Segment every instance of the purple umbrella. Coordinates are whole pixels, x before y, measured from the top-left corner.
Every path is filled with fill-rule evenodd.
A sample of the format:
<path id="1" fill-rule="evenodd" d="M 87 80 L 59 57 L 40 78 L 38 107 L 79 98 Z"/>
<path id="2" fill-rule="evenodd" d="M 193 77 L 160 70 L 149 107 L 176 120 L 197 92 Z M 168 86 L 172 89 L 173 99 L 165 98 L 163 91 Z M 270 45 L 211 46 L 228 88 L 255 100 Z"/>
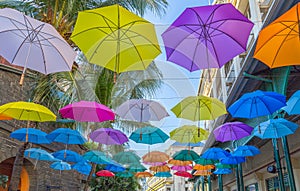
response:
<path id="1" fill-rule="evenodd" d="M 224 142 L 229 141 L 238 140 L 244 137 L 251 135 L 251 133 L 253 130 L 254 129 L 250 126 L 241 122 L 228 122 L 216 128 L 213 132 L 215 137 L 217 141 Z"/>
<path id="2" fill-rule="evenodd" d="M 190 71 L 194 71 L 200 69 L 217 68 L 221 67 L 234 57 L 245 51 L 249 35 L 254 24 L 235 8 L 232 4 L 228 3 L 229 4 L 219 4 L 210 6 L 206 6 L 187 8 L 172 24 L 162 35 L 166 51 L 167 59 L 185 68 Z"/>
<path id="3" fill-rule="evenodd" d="M 120 145 L 126 142 L 128 142 L 128 140 L 127 136 L 123 133 L 121 131 L 110 128 L 101 128 L 94 131 L 90 134 L 90 138 L 94 141 L 102 144 L 109 145 Z"/>

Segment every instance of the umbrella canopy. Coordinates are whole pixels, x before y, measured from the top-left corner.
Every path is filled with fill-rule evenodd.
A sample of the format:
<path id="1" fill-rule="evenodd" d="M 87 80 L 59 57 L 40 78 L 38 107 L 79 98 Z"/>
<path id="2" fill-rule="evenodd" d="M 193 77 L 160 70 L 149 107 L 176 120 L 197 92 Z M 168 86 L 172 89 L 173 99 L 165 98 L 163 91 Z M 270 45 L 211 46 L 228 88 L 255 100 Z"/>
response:
<path id="1" fill-rule="evenodd" d="M 171 145 L 177 147 L 177 146 L 180 147 L 203 147 L 205 144 L 203 142 L 191 143 L 184 143 L 176 142 Z"/>
<path id="2" fill-rule="evenodd" d="M 277 118 L 279 119 L 271 119 L 267 121 L 261 123 L 254 129 L 253 134 L 254 135 L 263 139 L 272 138 L 280 138 L 287 135 L 292 134 L 296 131 L 299 126 L 297 125 L 299 124 L 294 123 L 282 118 Z"/>
<path id="3" fill-rule="evenodd" d="M 168 164 L 171 164 L 177 166 L 181 166 L 192 165 L 193 163 L 193 161 L 192 160 L 186 161 L 178 160 L 170 159 L 168 162 Z"/>
<path id="4" fill-rule="evenodd" d="M 271 68 L 275 68 L 285 66 L 295 65 L 299 65 L 300 58 L 299 51 L 300 45 L 298 37 L 300 33 L 298 25 L 300 21 L 299 13 L 300 9 L 300 5 L 299 3 L 293 7 L 270 24 L 266 27 L 260 31 L 257 42 L 256 47 L 254 54 L 254 58 L 259 60 Z"/>
<path id="5" fill-rule="evenodd" d="M 233 172 L 231 171 L 233 170 L 224 168 L 222 169 L 217 169 L 212 173 L 217 174 L 230 174 Z"/>
<path id="6" fill-rule="evenodd" d="M 116 175 L 110 171 L 106 170 L 101 170 L 97 172 L 96 173 L 97 176 L 106 177 L 112 177 Z"/>
<path id="7" fill-rule="evenodd" d="M 153 166 L 149 167 L 150 172 L 151 171 L 158 172 L 169 172 L 170 171 L 170 167 L 166 165 L 162 165 L 164 166 Z"/>
<path id="8" fill-rule="evenodd" d="M 197 164 L 204 165 L 213 165 L 219 161 L 217 160 L 202 158 L 202 157 L 201 155 L 200 158 L 195 160 L 194 162 Z"/>
<path id="9" fill-rule="evenodd" d="M 117 163 L 111 163 L 113 164 L 108 164 L 105 166 L 105 170 L 108 170 L 114 172 L 122 172 L 126 170 L 125 167 L 124 167 L 121 165 Z"/>
<path id="10" fill-rule="evenodd" d="M 149 172 L 139 172 L 134 175 L 134 176 L 138 178 L 144 178 L 151 177 L 154 175 Z"/>
<path id="11" fill-rule="evenodd" d="M 185 171 L 178 171 L 173 174 L 175 175 L 187 178 L 191 178 L 194 176 L 190 173 Z"/>
<path id="12" fill-rule="evenodd" d="M 177 165 L 171 167 L 172 170 L 181 171 L 188 171 L 193 169 L 193 167 L 189 165 L 181 166 L 175 166 Z"/>
<path id="13" fill-rule="evenodd" d="M 192 125 L 185 125 L 171 131 L 170 134 L 170 139 L 177 141 L 181 143 L 197 143 L 208 138 L 209 132 L 202 128 Z"/>
<path id="14" fill-rule="evenodd" d="M 88 162 L 84 161 L 81 161 L 76 163 L 72 165 L 71 164 L 71 168 L 81 173 L 81 174 L 88 175 L 89 175 L 90 171 L 91 171 L 92 167 Z"/>
<path id="15" fill-rule="evenodd" d="M 200 95 L 201 96 L 190 96 L 186 98 L 185 98 L 172 108 L 171 110 L 177 117 L 186 119 L 194 121 L 207 120 L 212 120 L 218 117 L 227 113 L 225 104 L 218 100 L 218 99 Z"/>
<path id="16" fill-rule="evenodd" d="M 127 171 L 132 172 L 142 172 L 148 169 L 142 165 L 137 163 L 138 164 L 132 164 L 129 166 L 129 170 Z"/>
<path id="17" fill-rule="evenodd" d="M 73 162 L 77 163 L 78 162 L 86 160 L 79 154 L 73 151 L 69 150 L 59 150 L 61 151 L 57 151 L 51 154 L 56 158 L 66 162 Z"/>
<path id="18" fill-rule="evenodd" d="M 147 126 L 145 127 L 139 128 L 133 132 L 132 133 L 129 137 L 129 138 L 137 143 L 142 143 L 152 145 L 152 144 L 163 143 L 168 139 L 169 139 L 169 136 L 160 129 L 156 127 L 151 126 Z"/>
<path id="19" fill-rule="evenodd" d="M 160 166 L 168 164 L 167 162 L 143 162 L 144 164 L 152 166 Z"/>
<path id="20" fill-rule="evenodd" d="M 233 165 L 242 163 L 246 161 L 246 158 L 245 157 L 229 156 L 228 157 L 220 159 L 220 161 L 222 164 L 226 164 Z"/>
<path id="21" fill-rule="evenodd" d="M 213 132 L 215 137 L 217 141 L 224 142 L 229 141 L 238 140 L 244 137 L 249 136 L 250 136 L 252 131 L 253 131 L 253 128 L 250 126 L 241 122 L 228 122 L 216 128 Z"/>
<path id="22" fill-rule="evenodd" d="M 182 150 L 180 151 L 175 153 L 172 157 L 172 158 L 176 160 L 187 161 L 193 161 L 199 158 L 199 156 L 195 151 L 191 150 Z"/>
<path id="23" fill-rule="evenodd" d="M 102 152 L 94 150 L 91 150 L 87 152 L 83 155 L 83 158 L 90 162 L 92 162 L 98 164 L 111 164 L 112 162 L 113 161 L 109 158 Z"/>
<path id="24" fill-rule="evenodd" d="M 28 142 L 38 144 L 50 144 L 50 142 L 46 137 L 47 134 L 44 132 L 38 129 L 30 128 L 21 128 L 16 130 L 10 134 L 10 137 L 18 140 L 24 142 Z"/>
<path id="25" fill-rule="evenodd" d="M 55 162 L 50 165 L 50 167 L 56 170 L 71 170 L 71 165 L 67 163 L 62 161 L 57 161 L 59 162 Z"/>
<path id="26" fill-rule="evenodd" d="M 121 118 L 134 121 L 141 122 L 155 121 L 159 121 L 169 115 L 166 110 L 159 102 L 151 100 L 141 99 L 130 99 L 121 104 L 116 110 L 116 114 L 120 116 Z"/>
<path id="27" fill-rule="evenodd" d="M 89 62 L 95 64 L 99 65 L 118 73 L 135 70 L 143 70 L 161 53 L 155 30 L 154 25 L 148 21 L 132 13 L 126 9 L 118 5 L 113 5 L 101 8 L 79 12 L 77 20 L 74 29 L 70 38 L 82 51 Z"/>
<path id="28" fill-rule="evenodd" d="M 213 173 L 209 170 L 199 170 L 195 171 L 193 175 L 196 176 L 207 176 L 212 174 Z"/>
<path id="29" fill-rule="evenodd" d="M 245 157 L 250 156 L 254 156 L 261 153 L 259 149 L 257 147 L 249 145 L 243 145 L 245 146 L 240 146 L 236 148 L 232 154 L 232 156 Z"/>
<path id="30" fill-rule="evenodd" d="M 23 120 L 40 122 L 51 121 L 56 121 L 56 117 L 55 114 L 46 107 L 42 105 L 30 102 L 26 102 L 21 101 L 17 102 L 11 102 L 0 106 L 0 114 L 3 114 L 18 120 Z"/>
<path id="31" fill-rule="evenodd" d="M 131 173 L 127 171 L 123 171 L 125 172 L 118 172 L 116 175 L 117 177 L 128 178 L 135 176 Z"/>
<path id="32" fill-rule="evenodd" d="M 229 155 L 230 157 L 230 153 L 229 153 L 226 151 L 220 148 L 214 147 L 212 148 L 210 148 L 203 153 L 201 157 L 207 159 L 217 160 L 228 157 Z"/>
<path id="33" fill-rule="evenodd" d="M 68 71 L 72 70 L 72 65 L 75 60 L 76 53 L 72 48 L 55 29 L 52 25 L 34 19 L 16 10 L 8 8 L 0 9 L 0 36 L 1 42 L 0 55 L 12 64 L 37 71 L 44 74 L 48 74 L 57 72 Z"/>
<path id="34" fill-rule="evenodd" d="M 285 105 L 282 109 L 286 111 L 289 115 L 300 114 L 300 90 L 299 90 L 295 92 L 289 99 L 286 103 L 286 107 Z"/>
<path id="35" fill-rule="evenodd" d="M 26 157 L 32 158 L 37 160 L 54 161 L 58 161 L 58 159 L 54 158 L 51 154 L 46 151 L 42 149 L 35 148 L 32 148 L 25 150 L 24 155 Z"/>
<path id="36" fill-rule="evenodd" d="M 286 105 L 286 98 L 284 95 L 274 92 L 270 92 L 258 90 L 253 92 L 244 94 L 235 102 L 228 108 L 229 113 L 234 117 L 241 118 L 254 118 L 262 116 L 270 115 L 281 108 Z"/>
<path id="37" fill-rule="evenodd" d="M 80 102 L 75 102 L 64 107 L 59 110 L 60 113 L 62 117 L 67 118 L 73 119 L 77 121 L 84 122 L 101 122 L 115 119 L 115 115 L 111 109 L 104 105 L 96 102 L 88 101 L 78 101 Z"/>
<path id="38" fill-rule="evenodd" d="M 193 169 L 198 170 L 210 170 L 215 168 L 215 166 L 213 165 L 204 165 L 196 164 L 193 168 Z"/>
<path id="39" fill-rule="evenodd" d="M 124 143 L 129 141 L 126 135 L 122 132 L 121 131 L 110 128 L 99 128 L 91 133 L 89 137 L 94 141 L 102 144 L 109 145 L 120 145 Z"/>
<path id="40" fill-rule="evenodd" d="M 228 164 L 216 163 L 215 166 L 217 169 L 229 169 L 234 168 L 238 165 Z"/>
<path id="41" fill-rule="evenodd" d="M 113 156 L 113 160 L 114 160 L 119 163 L 124 164 L 140 164 L 140 162 L 139 162 L 141 158 L 133 152 L 129 151 L 123 151 L 125 152 L 120 152 L 116 154 Z"/>
<path id="42" fill-rule="evenodd" d="M 13 118 L 3 114 L 0 114 L 0 120 L 12 120 Z"/>
<path id="43" fill-rule="evenodd" d="M 226 4 L 219 4 L 207 6 L 188 8 L 180 15 L 162 35 L 166 51 L 167 59 L 168 60 L 177 64 L 191 71 L 210 68 L 219 68 L 221 67 L 234 57 L 241 53 L 246 51 L 246 47 L 249 35 L 253 27 L 253 23 L 241 13 L 230 3 Z"/>
<path id="44" fill-rule="evenodd" d="M 164 162 L 168 160 L 169 160 L 170 157 L 166 153 L 158 151 L 152 151 L 146 154 L 142 157 L 143 162 Z"/>
<path id="45" fill-rule="evenodd" d="M 172 177 L 172 174 L 169 172 L 158 172 L 153 175 L 156 177 Z"/>
<path id="46" fill-rule="evenodd" d="M 58 142 L 66 144 L 82 144 L 86 142 L 87 141 L 81 134 L 81 133 L 76 130 L 74 130 L 67 128 L 58 128 L 51 132 L 46 136 L 52 142 Z"/>

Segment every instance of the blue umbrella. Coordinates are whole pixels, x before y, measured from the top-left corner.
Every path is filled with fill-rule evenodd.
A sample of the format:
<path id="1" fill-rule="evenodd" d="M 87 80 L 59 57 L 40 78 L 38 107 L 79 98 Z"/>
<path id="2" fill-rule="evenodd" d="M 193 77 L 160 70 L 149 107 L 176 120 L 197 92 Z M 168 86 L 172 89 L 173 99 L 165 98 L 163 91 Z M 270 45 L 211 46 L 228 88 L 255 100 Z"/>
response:
<path id="1" fill-rule="evenodd" d="M 91 171 L 92 167 L 88 162 L 84 161 L 79 161 L 81 162 L 76 163 L 71 166 L 71 168 L 81 173 L 81 174 L 88 175 L 89 175 L 90 171 Z"/>
<path id="2" fill-rule="evenodd" d="M 286 111 L 289 115 L 300 114 L 300 90 L 299 90 L 295 92 L 289 99 L 286 103 L 286 106 L 282 108 L 282 109 Z"/>
<path id="3" fill-rule="evenodd" d="M 223 168 L 221 169 L 217 169 L 212 173 L 217 174 L 222 174 L 220 175 L 225 174 L 231 174 L 232 172 L 232 170 L 231 169 Z"/>
<path id="4" fill-rule="evenodd" d="M 44 150 L 36 148 L 31 148 L 26 150 L 25 149 L 24 156 L 27 157 L 32 158 L 37 160 L 52 161 L 59 161 L 58 159 L 54 158 L 51 154 Z"/>
<path id="5" fill-rule="evenodd" d="M 172 144 L 172 146 L 176 146 L 189 147 L 203 147 L 205 144 L 203 142 L 193 143 L 182 143 L 176 142 Z"/>
<path id="6" fill-rule="evenodd" d="M 112 162 L 113 161 L 109 158 L 102 152 L 94 150 L 91 150 L 87 152 L 83 155 L 83 158 L 90 162 L 92 162 L 98 164 L 111 164 Z"/>
<path id="7" fill-rule="evenodd" d="M 78 131 L 67 128 L 58 128 L 47 135 L 46 137 L 53 142 L 58 142 L 66 144 L 82 144 L 86 142 L 87 141 Z"/>
<path id="8" fill-rule="evenodd" d="M 172 177 L 172 174 L 169 172 L 158 172 L 153 176 L 158 177 Z"/>
<path id="9" fill-rule="evenodd" d="M 145 126 L 147 127 L 139 128 L 133 132 L 132 133 L 129 138 L 137 143 L 142 143 L 151 145 L 153 144 L 160 143 L 164 143 L 168 138 L 169 140 L 169 136 L 160 129 L 156 127 L 150 126 Z"/>
<path id="10" fill-rule="evenodd" d="M 46 137 L 47 134 L 44 132 L 38 129 L 30 128 L 22 128 L 15 131 L 10 134 L 10 137 L 18 140 L 24 142 L 28 142 L 38 144 L 50 144 L 50 142 Z"/>
<path id="11" fill-rule="evenodd" d="M 255 127 L 253 134 L 254 135 L 263 139 L 272 138 L 279 138 L 287 135 L 292 134 L 297 130 L 298 126 L 298 124 L 294 123 L 282 118 L 278 118 L 280 119 L 271 119 L 267 121 L 260 123 L 259 126 Z"/>
<path id="12" fill-rule="evenodd" d="M 231 154 L 226 151 L 220 148 L 216 147 L 212 148 L 211 148 L 207 150 L 202 154 L 201 158 L 210 159 L 217 160 L 228 157 L 229 156 L 231 156 L 229 155 Z"/>
<path id="13" fill-rule="evenodd" d="M 114 172 L 122 172 L 126 170 L 125 167 L 124 167 L 121 165 L 113 161 L 111 164 L 107 164 L 105 167 L 105 170 L 108 170 Z"/>
<path id="14" fill-rule="evenodd" d="M 286 98 L 284 95 L 274 92 L 267 92 L 259 90 L 253 92 L 244 94 L 243 96 L 231 105 L 228 109 L 229 113 L 234 117 L 241 118 L 255 118 L 257 117 L 269 115 L 280 109 L 284 106 L 286 105 Z"/>
<path id="15" fill-rule="evenodd" d="M 245 146 L 240 146 L 236 148 L 232 154 L 232 156 L 245 157 L 250 156 L 254 156 L 261 153 L 259 149 L 254 146 L 248 145 L 243 145 Z"/>
<path id="16" fill-rule="evenodd" d="M 242 163 L 246 161 L 245 157 L 244 157 L 228 156 L 228 157 L 220 159 L 220 161 L 222 164 L 226 164 L 233 165 Z"/>
<path id="17" fill-rule="evenodd" d="M 180 151 L 175 153 L 172 157 L 174 160 L 189 161 L 193 161 L 197 159 L 199 159 L 200 156 L 194 151 L 192 150 L 182 150 Z"/>
<path id="18" fill-rule="evenodd" d="M 67 163 L 62 161 L 57 161 L 59 162 L 55 162 L 50 165 L 50 167 L 56 170 L 71 170 L 71 165 Z"/>
<path id="19" fill-rule="evenodd" d="M 57 151 L 51 154 L 56 158 L 66 162 L 75 162 L 75 163 L 85 160 L 81 155 L 73 151 L 69 150 L 59 150 L 61 151 Z"/>

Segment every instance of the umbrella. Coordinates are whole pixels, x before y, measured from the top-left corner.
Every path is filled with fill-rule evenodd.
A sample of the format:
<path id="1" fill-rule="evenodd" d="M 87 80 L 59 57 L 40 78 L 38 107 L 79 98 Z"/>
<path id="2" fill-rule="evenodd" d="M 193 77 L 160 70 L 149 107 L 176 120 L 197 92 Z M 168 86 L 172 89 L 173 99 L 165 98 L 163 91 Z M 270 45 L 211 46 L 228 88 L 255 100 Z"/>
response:
<path id="1" fill-rule="evenodd" d="M 111 164 L 111 161 L 113 161 L 109 158 L 102 152 L 94 150 L 91 150 L 87 152 L 83 155 L 83 158 L 90 162 L 92 162 L 98 164 Z"/>
<path id="2" fill-rule="evenodd" d="M 289 99 L 286 103 L 286 107 L 285 105 L 282 109 L 286 111 L 289 115 L 300 114 L 300 90 L 299 90 L 295 92 Z"/>
<path id="3" fill-rule="evenodd" d="M 108 170 L 114 172 L 122 172 L 126 170 L 125 167 L 124 167 L 121 165 L 115 162 L 115 163 L 112 162 L 111 164 L 107 164 L 105 167 L 105 170 Z"/>
<path id="4" fill-rule="evenodd" d="M 300 32 L 298 27 L 299 21 L 299 3 L 293 7 L 285 13 L 271 23 L 266 27 L 260 31 L 257 42 L 255 51 L 253 57 L 259 60 L 271 68 L 275 68 L 285 66 L 295 65 L 299 65 L 300 58 L 299 51 L 300 46 L 299 41 L 299 36 Z"/>
<path id="5" fill-rule="evenodd" d="M 69 150 L 59 150 L 61 151 L 57 151 L 51 154 L 56 158 L 59 159 L 65 162 L 73 162 L 77 163 L 78 162 L 86 160 L 79 154 L 73 151 Z"/>
<path id="6" fill-rule="evenodd" d="M 192 168 L 195 170 L 210 170 L 215 168 L 215 166 L 213 165 L 203 165 L 197 164 Z"/>
<path id="7" fill-rule="evenodd" d="M 132 172 L 142 172 L 148 169 L 142 165 L 138 163 L 134 164 L 132 164 L 129 166 L 129 170 L 127 171 Z"/>
<path id="8" fill-rule="evenodd" d="M 235 8 L 230 2 L 226 4 L 221 4 L 206 6 L 187 8 L 171 25 L 162 35 L 166 51 L 167 59 L 168 60 L 177 64 L 191 71 L 210 68 L 220 68 L 234 57 L 241 53 L 246 51 L 246 47 L 249 35 L 253 27 L 253 23 Z"/>
<path id="9" fill-rule="evenodd" d="M 42 105 L 31 102 L 26 102 L 21 101 L 17 102 L 11 102 L 0 106 L 0 114 L 3 114 L 18 120 L 23 120 L 40 122 L 51 121 L 56 121 L 56 117 L 55 114 L 46 107 Z M 1 15 L 0 18 L 1 20 Z"/>
<path id="10" fill-rule="evenodd" d="M 10 134 L 10 137 L 18 140 L 24 142 L 26 141 L 31 143 L 40 144 L 50 144 L 50 142 L 46 137 L 47 134 L 44 132 L 38 129 L 30 128 L 21 128 L 16 130 Z"/>
<path id="11" fill-rule="evenodd" d="M 169 172 L 158 172 L 153 175 L 156 177 L 172 177 L 172 174 Z"/>
<path id="12" fill-rule="evenodd" d="M 240 146 L 236 148 L 232 154 L 232 156 L 237 156 L 241 157 L 254 156 L 261 153 L 259 149 L 254 146 L 248 145 L 243 145 L 245 146 Z"/>
<path id="13" fill-rule="evenodd" d="M 168 164 L 171 164 L 177 166 L 184 166 L 193 164 L 193 161 L 192 160 L 188 161 L 177 160 L 171 159 L 168 161 Z"/>
<path id="14" fill-rule="evenodd" d="M 173 174 L 175 175 L 187 178 L 191 178 L 194 176 L 190 173 L 185 171 L 178 171 Z"/>
<path id="15" fill-rule="evenodd" d="M 114 5 L 91 10 L 88 10 L 79 12 L 75 27 L 70 38 L 82 51 L 89 62 L 95 64 L 99 65 L 118 73 L 135 70 L 144 70 L 153 61 L 155 57 L 161 53 L 156 34 L 153 24 L 142 18 L 130 12 L 126 9 L 118 5 Z"/>
<path id="16" fill-rule="evenodd" d="M 3 114 L 0 114 L 0 120 L 12 120 L 13 118 Z"/>
<path id="17" fill-rule="evenodd" d="M 89 137 L 94 141 L 102 144 L 109 145 L 120 145 L 124 143 L 129 141 L 126 135 L 122 132 L 121 131 L 110 128 L 99 128 L 91 133 Z"/>
<path id="18" fill-rule="evenodd" d="M 260 123 L 259 126 L 255 127 L 253 134 L 254 135 L 263 139 L 272 138 L 280 138 L 287 135 L 292 134 L 296 131 L 299 126 L 297 125 L 299 124 L 294 123 L 282 118 L 277 118 L 279 119 L 271 119 L 267 121 Z"/>
<path id="19" fill-rule="evenodd" d="M 235 167 L 238 165 L 228 164 L 216 163 L 215 166 L 217 169 L 230 169 Z"/>
<path id="20" fill-rule="evenodd" d="M 42 149 L 35 148 L 32 148 L 25 150 L 24 155 L 26 157 L 32 158 L 37 160 L 54 161 L 58 161 L 58 159 L 54 158 L 51 154 L 46 151 Z"/>
<path id="21" fill-rule="evenodd" d="M 230 157 L 230 153 L 229 153 L 226 151 L 222 149 L 217 147 L 212 147 L 214 148 L 210 148 L 203 153 L 201 157 L 207 159 L 217 160 L 228 157 L 229 155 Z"/>
<path id="22" fill-rule="evenodd" d="M 181 143 L 197 143 L 208 138 L 209 132 L 205 130 L 202 128 L 192 125 L 185 125 L 171 131 L 170 134 L 170 139 L 177 141 Z"/>
<path id="23" fill-rule="evenodd" d="M 151 177 L 154 175 L 149 172 L 139 172 L 134 175 L 134 176 L 138 178 L 144 178 Z"/>
<path id="24" fill-rule="evenodd" d="M 142 157 L 143 162 L 164 162 L 168 160 L 169 160 L 170 157 L 166 153 L 158 151 L 152 151 L 146 154 Z"/>
<path id="25" fill-rule="evenodd" d="M 88 175 L 89 175 L 90 171 L 91 171 L 92 167 L 88 162 L 84 161 L 81 161 L 76 163 L 72 165 L 71 164 L 71 168 L 83 174 Z"/>
<path id="26" fill-rule="evenodd" d="M 215 98 L 212 98 L 200 95 L 201 96 L 190 96 L 186 98 L 185 98 L 172 108 L 171 110 L 177 117 L 186 119 L 194 121 L 207 120 L 212 120 L 218 117 L 227 113 L 225 104 Z"/>
<path id="27" fill-rule="evenodd" d="M 246 161 L 246 158 L 245 157 L 229 156 L 228 157 L 220 159 L 220 161 L 222 164 L 226 164 L 233 165 L 242 163 Z"/>
<path id="28" fill-rule="evenodd" d="M 71 47 L 56 30 L 52 25 L 34 19 L 16 10 L 8 8 L 0 9 L 0 37 L 2 46 L 0 48 L 0 55 L 4 57 L 8 61 L 14 65 L 24 67 L 23 77 L 27 68 L 46 74 L 65 71 L 70 71 L 76 56 L 76 52 Z"/>
<path id="29" fill-rule="evenodd" d="M 116 114 L 120 116 L 121 118 L 134 121 L 141 122 L 155 121 L 159 121 L 165 117 L 169 116 L 169 115 L 164 107 L 158 102 L 150 100 L 142 99 L 131 99 L 126 101 L 122 104 L 116 109 Z"/>
<path id="30" fill-rule="evenodd" d="M 222 169 L 217 169 L 212 173 L 217 174 L 222 174 L 220 175 L 225 174 L 230 174 L 233 172 L 231 171 L 233 170 L 224 168 Z"/>
<path id="31" fill-rule="evenodd" d="M 203 142 L 191 143 L 184 143 L 176 142 L 171 145 L 174 146 L 177 147 L 175 146 L 182 147 L 203 147 L 205 144 Z"/>
<path id="32" fill-rule="evenodd" d="M 125 152 L 120 152 L 118 153 L 113 156 L 113 160 L 114 160 L 119 163 L 124 164 L 140 164 L 140 162 L 139 162 L 141 158 L 137 155 L 134 153 L 130 151 L 123 151 Z"/>
<path id="33" fill-rule="evenodd" d="M 193 169 L 193 167 L 189 165 L 181 166 L 175 166 L 177 165 L 171 167 L 172 170 L 181 171 L 188 171 Z"/>
<path id="34" fill-rule="evenodd" d="M 129 138 L 137 143 L 142 143 L 151 145 L 153 144 L 160 143 L 164 143 L 168 138 L 169 140 L 169 136 L 160 129 L 156 127 L 151 126 L 147 126 L 145 127 L 139 128 L 130 134 Z"/>
<path id="35" fill-rule="evenodd" d="M 101 170 L 97 172 L 96 173 L 97 176 L 106 177 L 112 177 L 116 175 L 110 171 L 106 170 Z"/>
<path id="36" fill-rule="evenodd" d="M 191 150 L 182 150 L 180 151 L 175 153 L 172 157 L 172 158 L 176 160 L 187 161 L 193 161 L 199 158 L 199 156 L 195 151 Z"/>
<path id="37" fill-rule="evenodd" d="M 107 106 L 100 104 L 96 102 L 86 101 L 78 101 L 80 102 L 75 102 L 64 107 L 59 110 L 59 111 L 62 116 L 62 117 L 67 118 L 73 119 L 77 121 L 84 122 L 101 122 L 115 119 L 115 115 Z"/>
<path id="38" fill-rule="evenodd" d="M 204 165 L 213 165 L 219 161 L 217 160 L 202 158 L 202 157 L 201 155 L 200 158 L 195 160 L 194 162 L 197 164 Z"/>
<path id="39" fill-rule="evenodd" d="M 50 167 L 56 170 L 61 170 L 59 171 L 64 170 L 71 170 L 71 165 L 67 163 L 62 161 L 57 161 L 59 162 L 55 162 L 50 165 Z"/>
<path id="40" fill-rule="evenodd" d="M 58 142 L 66 144 L 82 144 L 86 142 L 87 141 L 77 130 L 73 130 L 68 128 L 58 128 L 48 134 L 46 137 L 53 142 Z"/>
<path id="41" fill-rule="evenodd" d="M 170 167 L 166 165 L 162 165 L 164 166 L 153 166 L 149 167 L 150 172 L 151 171 L 158 172 L 169 172 L 170 171 Z"/>
<path id="42" fill-rule="evenodd" d="M 271 92 L 258 90 L 253 92 L 244 94 L 235 102 L 228 108 L 228 110 L 233 117 L 242 118 L 254 118 L 262 116 L 270 115 L 281 108 L 286 105 L 286 97 L 283 95 L 275 92 Z"/>
<path id="43" fill-rule="evenodd" d="M 127 171 L 123 171 L 125 172 L 118 172 L 116 175 L 117 177 L 128 178 L 135 176 L 131 173 Z"/>
<path id="44" fill-rule="evenodd" d="M 168 163 L 166 162 L 147 162 L 143 161 L 144 164 L 152 166 L 160 166 L 165 165 Z"/>
<path id="45" fill-rule="evenodd" d="M 193 175 L 196 176 L 207 176 L 212 174 L 212 172 L 208 170 L 199 170 L 195 171 Z"/>
<path id="46" fill-rule="evenodd" d="M 244 137 L 249 136 L 250 136 L 252 131 L 253 131 L 253 128 L 250 126 L 241 122 L 228 122 L 216 128 L 213 132 L 215 137 L 217 141 L 224 142 L 229 141 L 238 140 Z"/>

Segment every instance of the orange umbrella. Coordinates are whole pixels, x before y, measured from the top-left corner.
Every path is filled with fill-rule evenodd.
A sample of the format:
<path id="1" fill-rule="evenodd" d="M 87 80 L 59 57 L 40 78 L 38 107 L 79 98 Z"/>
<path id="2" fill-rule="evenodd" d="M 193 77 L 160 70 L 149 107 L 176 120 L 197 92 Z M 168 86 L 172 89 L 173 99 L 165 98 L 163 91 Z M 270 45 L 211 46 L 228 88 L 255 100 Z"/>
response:
<path id="1" fill-rule="evenodd" d="M 168 160 L 169 160 L 170 157 L 166 153 L 158 151 L 153 151 L 148 153 L 142 157 L 144 163 L 145 162 L 164 162 Z"/>
<path id="2" fill-rule="evenodd" d="M 184 161 L 171 159 L 171 160 L 168 161 L 168 164 L 171 164 L 177 166 L 184 166 L 189 165 L 194 163 L 191 161 Z"/>
<path id="3" fill-rule="evenodd" d="M 197 176 L 205 176 L 210 175 L 213 173 L 209 171 L 211 170 L 198 170 L 192 175 Z"/>
<path id="4" fill-rule="evenodd" d="M 294 65 L 300 65 L 300 56 L 299 52 L 300 46 L 299 36 L 300 34 L 299 27 L 300 15 L 298 14 L 300 11 L 300 3 L 299 3 L 293 7 L 270 24 L 262 30 L 260 32 L 257 42 L 256 48 L 254 54 L 254 58 L 258 59 L 271 68 Z"/>
<path id="5" fill-rule="evenodd" d="M 162 165 L 164 166 L 152 166 L 148 169 L 155 172 L 169 172 L 170 171 L 170 167 L 166 165 Z"/>
<path id="6" fill-rule="evenodd" d="M 8 116 L 4 114 L 0 114 L 0 120 L 12 120 L 13 118 Z"/>
<path id="7" fill-rule="evenodd" d="M 139 172 L 135 174 L 135 177 L 140 178 L 152 177 L 153 175 L 151 173 L 147 172 Z"/>
<path id="8" fill-rule="evenodd" d="M 210 170 L 215 168 L 215 166 L 213 165 L 204 165 L 196 164 L 193 169 L 196 170 Z"/>

